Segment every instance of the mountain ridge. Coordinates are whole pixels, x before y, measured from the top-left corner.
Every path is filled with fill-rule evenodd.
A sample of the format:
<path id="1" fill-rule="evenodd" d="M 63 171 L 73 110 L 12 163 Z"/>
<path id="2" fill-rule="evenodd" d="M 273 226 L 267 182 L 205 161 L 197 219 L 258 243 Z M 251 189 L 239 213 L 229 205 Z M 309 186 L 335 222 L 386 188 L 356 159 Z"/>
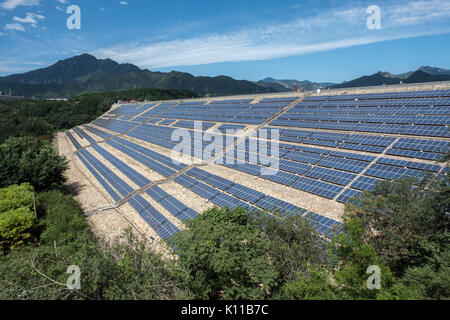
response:
<path id="1" fill-rule="evenodd" d="M 10 75 L 0 78 L 0 91 L 7 91 L 10 87 L 18 94 L 48 98 L 64 97 L 86 93 L 114 91 L 141 88 L 174 89 L 181 89 L 194 91 L 199 95 L 227 95 L 253 93 L 264 93 L 277 92 L 277 90 L 269 86 L 261 86 L 253 82 L 244 80 L 237 80 L 227 76 L 207 77 L 202 76 L 196 77 L 188 73 L 173 71 L 166 73 L 149 71 L 128 63 L 120 64 L 110 59 L 100 59 L 88 54 L 84 54 L 58 61 L 51 66 L 24 73 Z"/>
<path id="2" fill-rule="evenodd" d="M 390 85 L 403 83 L 407 84 L 416 83 L 427 82 L 450 81 L 450 70 L 426 66 L 422 66 L 415 71 L 408 72 L 403 74 L 395 75 L 385 71 L 384 72 L 380 71 L 374 74 L 360 77 L 343 83 L 334 85 L 330 88 L 341 88 L 362 87 L 371 86 Z"/>

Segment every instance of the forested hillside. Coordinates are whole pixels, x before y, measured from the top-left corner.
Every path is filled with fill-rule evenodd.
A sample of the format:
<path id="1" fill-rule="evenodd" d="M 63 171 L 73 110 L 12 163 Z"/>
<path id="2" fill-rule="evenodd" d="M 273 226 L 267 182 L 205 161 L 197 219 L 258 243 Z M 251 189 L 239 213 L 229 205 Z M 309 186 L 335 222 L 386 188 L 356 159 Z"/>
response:
<path id="1" fill-rule="evenodd" d="M 87 94 L 71 98 L 67 101 L 61 101 L 39 100 L 32 99 L 24 100 L 0 101 L 0 144 L 8 137 L 48 135 L 60 130 L 64 130 L 93 121 L 109 109 L 111 105 L 119 100 L 135 100 L 144 101 L 177 99 L 190 98 L 198 96 L 194 92 L 179 90 L 147 89 L 133 89 L 133 90 L 114 92 Z"/>

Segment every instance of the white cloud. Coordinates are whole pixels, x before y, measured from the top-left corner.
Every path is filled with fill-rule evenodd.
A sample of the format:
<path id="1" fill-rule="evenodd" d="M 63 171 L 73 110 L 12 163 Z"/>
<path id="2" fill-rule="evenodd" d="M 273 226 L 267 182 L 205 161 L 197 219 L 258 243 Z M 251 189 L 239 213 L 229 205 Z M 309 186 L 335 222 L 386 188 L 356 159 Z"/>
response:
<path id="1" fill-rule="evenodd" d="M 40 0 L 7 0 L 0 3 L 0 7 L 7 10 L 12 10 L 19 6 L 34 6 L 39 5 Z"/>
<path id="2" fill-rule="evenodd" d="M 127 5 L 129 3 L 126 1 L 120 1 L 119 4 L 123 5 Z"/>
<path id="3" fill-rule="evenodd" d="M 234 33 L 224 34 L 210 34 L 187 39 L 180 39 L 171 41 L 121 44 L 117 46 L 94 51 L 93 54 L 102 57 L 108 57 L 117 61 L 134 63 L 142 67 L 157 68 L 208 64 L 215 63 L 260 60 L 264 60 L 331 50 L 383 41 L 450 32 L 450 3 L 445 0 L 435 0 L 431 1 L 418 1 L 406 2 L 402 5 L 386 6 L 382 7 L 382 22 L 383 30 L 369 31 L 366 26 L 367 13 L 365 7 L 357 8 L 344 8 L 332 10 L 282 24 L 275 24 L 257 28 L 244 29 Z M 430 20 L 434 23 L 445 22 L 443 26 L 429 26 Z M 411 6 L 415 9 L 412 13 Z"/>
<path id="4" fill-rule="evenodd" d="M 39 19 L 40 22 L 46 18 L 43 15 L 31 13 L 27 13 L 26 17 L 25 18 L 13 17 L 13 20 L 19 23 L 23 23 L 21 24 L 28 23 L 33 25 L 37 25 Z"/>
<path id="5" fill-rule="evenodd" d="M 103 7 L 99 7 L 99 10 L 103 12 L 104 12 L 107 10 Z"/>
<path id="6" fill-rule="evenodd" d="M 25 30 L 25 28 L 19 23 L 8 23 L 5 25 L 5 29 L 8 30 L 22 31 L 23 33 Z"/>
<path id="7" fill-rule="evenodd" d="M 64 11 L 64 9 L 59 6 L 56 6 L 56 9 L 60 11 Z"/>
<path id="8" fill-rule="evenodd" d="M 18 61 L 17 59 L 13 59 L 2 57 L 0 57 L 0 73 L 14 73 L 26 71 L 29 71 L 30 68 L 34 68 L 39 67 L 46 65 L 44 62 L 40 61 L 27 61 L 29 62 Z"/>

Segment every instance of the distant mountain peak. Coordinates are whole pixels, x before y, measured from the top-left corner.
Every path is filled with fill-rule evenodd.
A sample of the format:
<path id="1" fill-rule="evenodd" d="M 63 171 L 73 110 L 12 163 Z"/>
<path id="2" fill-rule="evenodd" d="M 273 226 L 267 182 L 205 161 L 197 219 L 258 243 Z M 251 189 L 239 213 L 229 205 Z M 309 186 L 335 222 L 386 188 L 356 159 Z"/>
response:
<path id="1" fill-rule="evenodd" d="M 389 78 L 397 78 L 397 76 L 389 72 L 385 71 L 381 72 L 383 71 L 378 71 L 380 72 L 376 73 L 384 77 Z"/>

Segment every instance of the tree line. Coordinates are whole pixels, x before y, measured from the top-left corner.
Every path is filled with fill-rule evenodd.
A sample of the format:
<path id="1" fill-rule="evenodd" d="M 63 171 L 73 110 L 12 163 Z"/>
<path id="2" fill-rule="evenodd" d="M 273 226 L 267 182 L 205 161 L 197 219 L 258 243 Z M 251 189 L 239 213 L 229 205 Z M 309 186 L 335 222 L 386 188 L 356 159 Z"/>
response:
<path id="1" fill-rule="evenodd" d="M 125 91 L 87 94 L 70 98 L 68 101 L 59 101 L 36 99 L 0 101 L 0 143 L 5 141 L 9 137 L 41 136 L 45 138 L 58 131 L 70 129 L 79 125 L 91 122 L 106 112 L 114 102 L 115 103 L 119 100 L 153 101 L 164 100 L 192 98 L 197 96 L 194 92 L 183 90 L 143 89 L 135 89 Z"/>

